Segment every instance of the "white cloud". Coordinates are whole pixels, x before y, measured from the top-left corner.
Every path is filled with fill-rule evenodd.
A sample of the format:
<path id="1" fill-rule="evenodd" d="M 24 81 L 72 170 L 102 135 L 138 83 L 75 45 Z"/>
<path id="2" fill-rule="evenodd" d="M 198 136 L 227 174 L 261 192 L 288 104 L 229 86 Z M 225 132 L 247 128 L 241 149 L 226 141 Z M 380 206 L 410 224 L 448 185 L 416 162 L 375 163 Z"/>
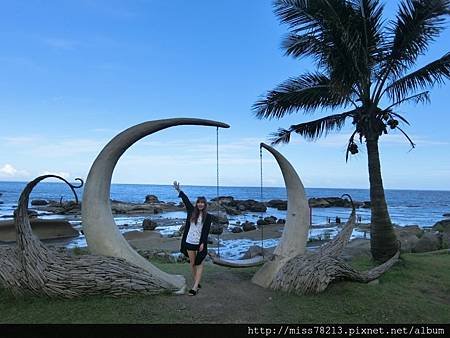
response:
<path id="1" fill-rule="evenodd" d="M 13 165 L 7 163 L 0 167 L 0 177 L 3 178 L 22 178 L 28 176 L 29 174 L 27 171 L 23 170 L 16 169 Z"/>

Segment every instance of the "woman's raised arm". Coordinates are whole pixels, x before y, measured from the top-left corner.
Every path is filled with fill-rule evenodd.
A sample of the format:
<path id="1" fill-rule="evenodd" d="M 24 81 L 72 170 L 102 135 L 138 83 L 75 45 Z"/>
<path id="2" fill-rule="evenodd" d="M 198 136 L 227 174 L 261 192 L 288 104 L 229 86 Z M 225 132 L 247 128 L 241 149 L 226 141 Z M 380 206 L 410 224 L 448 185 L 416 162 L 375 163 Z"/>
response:
<path id="1" fill-rule="evenodd" d="M 185 193 L 180 189 L 180 185 L 179 182 L 175 181 L 174 182 L 173 184 L 175 189 L 179 194 L 178 197 L 182 197 L 181 198 L 188 212 L 191 212 L 194 208 L 194 207 Z"/>

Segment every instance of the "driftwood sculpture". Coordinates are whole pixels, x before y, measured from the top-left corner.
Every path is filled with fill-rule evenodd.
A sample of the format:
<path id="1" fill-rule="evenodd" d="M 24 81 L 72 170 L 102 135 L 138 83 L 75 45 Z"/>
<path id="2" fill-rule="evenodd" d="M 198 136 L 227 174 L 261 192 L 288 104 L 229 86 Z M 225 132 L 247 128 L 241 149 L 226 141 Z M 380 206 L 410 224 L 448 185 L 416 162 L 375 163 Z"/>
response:
<path id="1" fill-rule="evenodd" d="M 50 177 L 61 179 L 69 185 L 74 192 L 73 186 L 63 178 L 55 175 L 45 175 L 39 177 L 27 184 L 20 197 L 17 211 L 15 215 L 15 225 L 17 233 L 16 247 L 0 248 L 0 285 L 16 294 L 26 294 L 45 295 L 51 297 L 71 298 L 80 296 L 96 294 L 105 294 L 115 296 L 138 293 L 153 294 L 164 292 L 175 292 L 179 289 L 160 279 L 144 269 L 121 258 L 87 254 L 78 256 L 71 255 L 67 252 L 48 248 L 32 233 L 28 213 L 29 195 L 38 182 Z"/>
<path id="2" fill-rule="evenodd" d="M 357 271 L 343 260 L 340 256 L 350 238 L 355 224 L 356 216 L 354 205 L 349 219 L 339 234 L 331 241 L 321 246 L 317 252 L 309 252 L 295 257 L 291 259 L 279 270 L 270 287 L 274 289 L 303 294 L 318 293 L 324 291 L 333 280 L 341 280 L 345 279 L 353 281 L 366 283 L 378 278 L 393 265 L 398 261 L 400 250 L 390 259 L 381 265 L 374 268 L 368 271 L 362 272 Z"/>
<path id="3" fill-rule="evenodd" d="M 295 292 L 300 293 L 318 293 L 324 291 L 333 280 L 342 279 L 348 279 L 360 282 L 368 282 L 377 278 L 391 267 L 398 259 L 399 253 L 383 264 L 367 272 L 358 272 L 345 262 L 340 256 L 343 250 L 348 242 L 355 224 L 356 213 L 354 207 L 347 223 L 337 237 L 320 248 L 318 252 L 312 253 L 306 252 L 307 235 L 310 225 L 308 203 L 303 185 L 296 171 L 286 158 L 273 148 L 261 142 L 262 147 L 269 151 L 275 158 L 283 174 L 288 196 L 288 208 L 286 218 L 286 222 L 281 239 L 272 256 L 253 276 L 252 282 L 263 287 Z"/>

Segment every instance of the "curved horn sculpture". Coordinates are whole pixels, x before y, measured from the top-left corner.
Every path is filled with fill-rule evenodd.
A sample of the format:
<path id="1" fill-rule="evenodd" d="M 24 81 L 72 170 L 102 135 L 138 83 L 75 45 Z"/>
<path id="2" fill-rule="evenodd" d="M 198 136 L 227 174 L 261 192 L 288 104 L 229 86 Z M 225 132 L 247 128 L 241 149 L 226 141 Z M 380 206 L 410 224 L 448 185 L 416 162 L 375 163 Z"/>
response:
<path id="1" fill-rule="evenodd" d="M 0 285 L 18 295 L 29 293 L 39 295 L 68 298 L 98 294 L 117 296 L 140 293 L 149 294 L 154 294 L 166 291 L 178 291 L 172 286 L 167 283 L 163 283 L 149 272 L 120 258 L 88 254 L 84 255 L 74 255 L 69 252 L 47 247 L 32 233 L 28 213 L 29 196 L 34 187 L 42 180 L 51 177 L 61 179 L 73 188 L 71 184 L 61 177 L 54 175 L 45 175 L 37 178 L 27 184 L 20 197 L 14 221 L 16 229 L 17 242 L 14 247 L 0 248 Z"/>
<path id="2" fill-rule="evenodd" d="M 278 163 L 282 172 L 285 183 L 288 198 L 286 220 L 281 238 L 274 252 L 274 257 L 263 266 L 252 278 L 252 282 L 264 287 L 268 287 L 281 267 L 290 259 L 298 255 L 305 253 L 308 233 L 310 222 L 310 211 L 303 184 L 295 170 L 286 158 L 273 148 L 261 142 L 260 146 L 264 148 L 274 156 Z"/>
<path id="3" fill-rule="evenodd" d="M 215 121 L 190 118 L 174 118 L 168 119 L 151 121 L 139 124 L 129 128 L 114 137 L 102 150 L 94 162 L 87 177 L 84 190 L 82 205 L 82 218 L 85 234 L 89 248 L 92 253 L 122 258 L 131 263 L 144 269 L 162 281 L 178 288 L 180 292 L 184 292 L 185 284 L 184 276 L 174 275 L 163 272 L 137 253 L 127 242 L 117 228 L 112 214 L 110 200 L 110 188 L 113 171 L 122 154 L 136 142 L 144 137 L 170 127 L 184 125 L 214 126 L 224 128 L 230 128 L 227 124 Z"/>

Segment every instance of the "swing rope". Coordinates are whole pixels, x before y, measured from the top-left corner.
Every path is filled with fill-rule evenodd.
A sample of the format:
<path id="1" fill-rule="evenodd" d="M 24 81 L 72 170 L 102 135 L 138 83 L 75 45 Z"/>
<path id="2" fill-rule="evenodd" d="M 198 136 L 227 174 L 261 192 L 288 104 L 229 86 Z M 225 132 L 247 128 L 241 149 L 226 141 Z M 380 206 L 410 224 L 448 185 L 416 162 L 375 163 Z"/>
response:
<path id="1" fill-rule="evenodd" d="M 217 236 L 217 256 L 219 260 L 213 259 L 214 263 L 231 267 L 242 267 L 258 265 L 262 263 L 264 259 L 264 222 L 262 222 L 261 227 L 261 247 L 262 261 L 256 261 L 254 258 L 246 261 L 234 264 L 232 261 L 226 261 L 220 262 L 220 231 L 218 231 Z M 217 223 L 219 224 L 220 205 L 219 192 L 220 185 L 219 160 L 219 129 L 217 126 L 216 131 L 216 190 L 217 212 Z M 260 145 L 260 200 L 263 204 L 263 165 L 262 152 L 262 148 Z M 261 219 L 263 219 L 264 211 L 263 209 L 261 212 Z"/>
<path id="2" fill-rule="evenodd" d="M 263 168 L 262 147 L 260 144 L 260 200 L 262 204 L 263 202 Z M 263 259 L 264 257 L 264 241 L 263 243 L 264 237 L 264 220 L 263 215 L 264 217 L 264 211 L 261 211 L 261 220 L 262 218 L 261 227 L 261 252 Z"/>
<path id="3" fill-rule="evenodd" d="M 219 194 L 219 127 L 216 127 L 216 188 L 217 208 L 217 222 L 219 226 L 220 203 Z M 217 234 L 218 252 L 218 256 L 220 259 L 220 232 L 219 230 Z"/>

